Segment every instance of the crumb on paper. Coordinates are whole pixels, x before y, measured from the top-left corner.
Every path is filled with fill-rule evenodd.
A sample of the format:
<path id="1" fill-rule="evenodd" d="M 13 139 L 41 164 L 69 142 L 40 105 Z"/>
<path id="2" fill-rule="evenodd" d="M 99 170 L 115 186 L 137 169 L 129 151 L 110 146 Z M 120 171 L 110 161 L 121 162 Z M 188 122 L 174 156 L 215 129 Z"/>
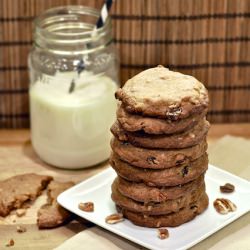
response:
<path id="1" fill-rule="evenodd" d="M 26 213 L 26 209 L 17 209 L 16 211 L 16 215 L 19 217 L 21 217 L 25 215 Z"/>
<path id="2" fill-rule="evenodd" d="M 23 233 L 27 231 L 27 229 L 23 226 L 19 225 L 19 227 L 18 225 L 16 229 L 18 233 Z"/>
<path id="3" fill-rule="evenodd" d="M 7 242 L 6 247 L 9 247 L 14 246 L 15 243 L 13 239 L 10 239 L 8 243 Z"/>

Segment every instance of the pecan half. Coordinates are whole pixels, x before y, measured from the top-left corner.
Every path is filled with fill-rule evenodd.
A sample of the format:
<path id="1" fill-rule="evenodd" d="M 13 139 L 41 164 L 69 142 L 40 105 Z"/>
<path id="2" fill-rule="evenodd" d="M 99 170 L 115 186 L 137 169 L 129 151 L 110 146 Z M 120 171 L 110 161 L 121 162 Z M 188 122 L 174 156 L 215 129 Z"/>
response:
<path id="1" fill-rule="evenodd" d="M 92 202 L 88 202 L 82 203 L 83 202 L 79 203 L 78 208 L 83 211 L 86 212 L 93 212 L 94 210 L 94 203 Z"/>
<path id="2" fill-rule="evenodd" d="M 112 214 L 108 216 L 105 218 L 105 222 L 109 224 L 115 224 L 124 220 L 123 214 L 119 213 L 115 214 Z"/>
<path id="3" fill-rule="evenodd" d="M 169 237 L 169 233 L 167 229 L 165 228 L 159 228 L 158 231 L 158 237 L 161 239 L 167 239 Z"/>
<path id="4" fill-rule="evenodd" d="M 217 198 L 214 202 L 214 204 L 213 202 L 214 207 L 218 213 L 223 214 L 227 214 L 227 213 L 235 211 L 237 208 L 235 204 L 228 199 L 222 198 Z"/>
<path id="5" fill-rule="evenodd" d="M 220 191 L 223 193 L 230 193 L 234 192 L 235 188 L 234 185 L 233 185 L 229 183 L 224 184 L 226 185 L 220 186 Z"/>

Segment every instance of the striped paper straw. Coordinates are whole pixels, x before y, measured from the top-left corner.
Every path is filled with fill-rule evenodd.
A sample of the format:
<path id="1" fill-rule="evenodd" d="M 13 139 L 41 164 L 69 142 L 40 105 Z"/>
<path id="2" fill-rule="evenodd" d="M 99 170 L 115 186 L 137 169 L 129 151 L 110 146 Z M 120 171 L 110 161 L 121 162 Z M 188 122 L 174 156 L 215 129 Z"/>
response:
<path id="1" fill-rule="evenodd" d="M 113 0 L 106 0 L 101 10 L 101 14 L 96 24 L 96 28 L 101 28 L 104 24 L 108 16 L 108 14 L 113 2 Z"/>
<path id="2" fill-rule="evenodd" d="M 94 35 L 96 30 L 99 28 L 103 27 L 108 16 L 109 11 L 114 1 L 115 0 L 106 0 L 102 7 L 100 17 L 99 17 L 95 27 L 93 31 L 93 35 Z M 85 66 L 83 58 L 79 61 L 79 62 L 77 66 L 77 71 L 78 77 L 79 77 L 81 73 L 85 68 Z M 73 92 L 75 88 L 75 79 L 72 79 L 71 83 L 70 84 L 68 92 L 69 94 Z"/>

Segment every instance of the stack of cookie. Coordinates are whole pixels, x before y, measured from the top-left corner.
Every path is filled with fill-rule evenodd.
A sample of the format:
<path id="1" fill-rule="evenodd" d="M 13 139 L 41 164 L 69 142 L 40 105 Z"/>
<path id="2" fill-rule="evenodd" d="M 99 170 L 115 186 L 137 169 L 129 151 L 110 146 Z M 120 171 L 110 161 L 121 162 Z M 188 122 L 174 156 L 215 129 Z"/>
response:
<path id="1" fill-rule="evenodd" d="M 208 197 L 205 191 L 204 175 L 208 166 L 207 146 L 206 137 L 209 128 L 209 124 L 205 118 L 208 106 L 208 95 L 204 85 L 193 77 L 170 71 L 162 65 L 142 72 L 126 82 L 123 88 L 116 91 L 116 98 L 121 101 L 117 111 L 117 120 L 113 125 L 111 129 L 114 136 L 111 141 L 112 152 L 110 159 L 110 163 L 118 175 L 112 185 L 112 198 L 120 212 L 135 224 L 148 227 L 177 226 L 191 220 L 198 214 L 202 213 L 208 206 Z"/>

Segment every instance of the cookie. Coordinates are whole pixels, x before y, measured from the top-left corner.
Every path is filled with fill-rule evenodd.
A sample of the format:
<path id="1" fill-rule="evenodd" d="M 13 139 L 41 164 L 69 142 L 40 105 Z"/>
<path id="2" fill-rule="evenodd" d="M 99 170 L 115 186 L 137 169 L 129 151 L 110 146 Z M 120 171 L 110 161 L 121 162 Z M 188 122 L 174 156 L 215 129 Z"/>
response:
<path id="1" fill-rule="evenodd" d="M 201 120 L 198 124 L 189 130 L 182 133 L 175 134 L 169 135 L 153 135 L 147 134 L 143 132 L 129 132 L 124 130 L 121 126 L 117 120 L 111 128 L 111 131 L 115 137 L 121 141 L 129 142 L 135 146 L 149 148 L 167 149 L 178 148 L 184 148 L 193 146 L 199 143 L 203 139 L 204 139 L 208 132 L 209 128 L 209 122 L 205 120 Z"/>
<path id="2" fill-rule="evenodd" d="M 43 205 L 38 211 L 37 224 L 40 229 L 45 228 L 53 228 L 61 225 L 68 221 L 71 217 L 72 214 L 57 203 L 57 196 L 64 191 L 74 185 L 74 183 L 72 182 L 67 182 L 63 183 L 55 181 L 53 181 L 49 184 L 47 194 L 48 195 L 48 199 L 47 204 Z"/>
<path id="3" fill-rule="evenodd" d="M 204 175 L 201 175 L 196 179 L 187 183 L 180 185 L 169 187 L 156 187 L 148 186 L 143 183 L 130 182 L 118 176 L 117 181 L 117 187 L 120 193 L 125 196 L 130 198 L 136 201 L 148 203 L 149 202 L 163 202 L 170 199 L 170 200 L 177 199 L 188 194 L 189 192 L 193 192 L 194 190 L 198 190 L 204 183 Z"/>
<path id="4" fill-rule="evenodd" d="M 188 117 L 193 114 L 202 112 L 204 110 L 208 107 L 208 94 L 206 89 L 203 84 L 193 77 L 191 76 L 172 71 L 162 66 L 156 67 L 143 71 L 127 81 L 123 87 L 117 90 L 116 97 L 118 99 L 123 103 L 125 108 L 128 112 L 142 114 L 140 115 L 164 118 L 171 120 L 179 120 Z"/>
<path id="5" fill-rule="evenodd" d="M 118 156 L 112 153 L 110 159 L 110 164 L 117 173 L 117 174 L 126 179 L 130 181 L 137 182 L 142 182 L 149 186 L 174 186 L 186 183 L 191 181 L 197 178 L 201 175 L 207 170 L 208 166 L 208 157 L 206 153 L 205 153 L 195 161 L 184 164 L 170 168 L 160 169 L 159 170 L 153 169 L 144 169 L 133 166 L 119 159 Z"/>
<path id="6" fill-rule="evenodd" d="M 205 192 L 205 184 L 201 185 L 200 189 L 196 189 L 191 192 L 189 192 L 184 196 L 182 196 L 177 199 L 169 199 L 163 202 L 159 203 L 151 202 L 145 203 L 136 201 L 121 194 L 118 189 L 118 184 L 117 179 L 113 182 L 112 187 L 112 193 L 111 197 L 114 202 L 120 207 L 124 209 L 149 215 L 155 215 L 168 214 L 170 213 L 179 211 L 181 208 L 186 207 L 191 203 L 193 203 L 199 199 L 201 195 Z"/>
<path id="7" fill-rule="evenodd" d="M 207 109 L 200 113 L 191 116 L 187 118 L 175 121 L 171 121 L 166 119 L 161 119 L 143 116 L 135 114 L 129 113 L 123 108 L 123 105 L 119 105 L 117 111 L 117 119 L 121 125 L 124 130 L 132 132 L 138 131 L 142 131 L 148 134 L 169 134 L 178 133 L 189 129 L 196 125 L 198 122 L 204 118 L 207 112 Z"/>
<path id="8" fill-rule="evenodd" d="M 32 201 L 36 199 L 47 186 L 48 184 L 53 178 L 50 176 L 39 175 L 30 173 L 31 174 L 27 174 L 19 175 L 15 176 L 0 182 L 0 216 L 6 216 L 13 210 L 22 207 L 23 204 L 28 201 Z"/>
<path id="9" fill-rule="evenodd" d="M 185 223 L 193 219 L 198 215 L 202 213 L 208 206 L 209 200 L 207 194 L 204 194 L 198 201 L 190 204 L 187 207 L 183 208 L 177 212 L 172 213 L 164 215 L 148 215 L 141 213 L 134 212 L 124 209 L 120 208 L 122 207 L 117 206 L 117 210 L 122 213 L 123 213 L 124 217 L 125 217 L 135 224 L 139 226 L 154 228 L 163 227 L 175 227 Z"/>
<path id="10" fill-rule="evenodd" d="M 127 142 L 123 142 L 116 139 L 117 138 L 112 138 L 111 143 L 112 150 L 118 155 L 120 159 L 129 163 L 134 166 L 144 168 L 159 169 L 168 168 L 182 164 L 186 163 L 187 164 L 195 160 L 204 154 L 207 148 L 207 144 L 205 139 L 198 144 L 189 148 L 165 150 L 161 149 L 147 149 L 133 146 L 133 145 Z"/>

